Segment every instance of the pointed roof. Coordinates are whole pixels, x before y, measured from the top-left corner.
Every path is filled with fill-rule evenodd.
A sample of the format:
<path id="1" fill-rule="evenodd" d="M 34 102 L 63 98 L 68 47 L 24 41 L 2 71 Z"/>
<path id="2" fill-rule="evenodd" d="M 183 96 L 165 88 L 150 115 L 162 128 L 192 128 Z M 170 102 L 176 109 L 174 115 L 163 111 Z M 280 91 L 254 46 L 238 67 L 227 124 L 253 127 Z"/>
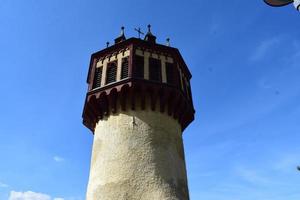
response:
<path id="1" fill-rule="evenodd" d="M 156 36 L 154 36 L 151 32 L 151 26 L 149 23 L 148 27 L 148 31 L 146 35 L 145 36 L 144 40 L 148 42 L 153 43 L 155 44 L 156 42 Z"/>
<path id="2" fill-rule="evenodd" d="M 120 36 L 115 39 L 115 44 L 126 40 L 126 39 L 125 35 L 124 30 L 125 29 L 122 25 L 121 30 Z"/>

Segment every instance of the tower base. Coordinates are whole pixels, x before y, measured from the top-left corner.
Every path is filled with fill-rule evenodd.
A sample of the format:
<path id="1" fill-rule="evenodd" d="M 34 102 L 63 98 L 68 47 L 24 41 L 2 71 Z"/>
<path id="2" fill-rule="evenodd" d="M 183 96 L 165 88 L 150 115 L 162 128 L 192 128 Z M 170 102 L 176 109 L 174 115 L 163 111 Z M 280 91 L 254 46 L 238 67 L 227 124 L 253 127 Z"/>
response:
<path id="1" fill-rule="evenodd" d="M 87 192 L 87 200 L 189 200 L 182 136 L 181 127 L 177 120 L 163 113 L 144 110 L 145 111 L 135 111 L 131 110 L 126 112 L 121 112 L 116 115 L 111 115 L 107 118 L 102 120 L 97 123 L 94 134 L 94 139 L 90 174 Z"/>

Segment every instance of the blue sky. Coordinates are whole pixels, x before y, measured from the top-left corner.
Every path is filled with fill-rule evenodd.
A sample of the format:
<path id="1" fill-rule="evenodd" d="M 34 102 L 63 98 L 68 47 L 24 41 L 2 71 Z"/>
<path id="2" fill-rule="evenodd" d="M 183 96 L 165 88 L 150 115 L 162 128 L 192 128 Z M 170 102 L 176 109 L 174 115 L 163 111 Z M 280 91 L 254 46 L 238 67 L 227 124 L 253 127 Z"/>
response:
<path id="1" fill-rule="evenodd" d="M 111 42 L 119 34 L 120 26 L 125 25 L 127 37 L 137 36 L 133 29 L 140 26 L 145 32 L 147 23 L 152 23 L 152 31 L 158 38 L 158 42 L 165 43 L 165 38 L 170 37 L 172 46 L 179 48 L 193 75 L 192 82 L 192 89 L 196 113 L 195 120 L 184 133 L 184 139 L 190 194 L 192 200 L 300 200 L 300 173 L 295 170 L 300 161 L 300 63 L 300 16 L 292 6 L 277 8 L 268 7 L 260 0 L 247 1 L 201 0 L 179 1 L 180 0 L 126 1 L 116 0 L 106 1 L 54 0 L 48 1 L 26 0 L 0 0 L 0 97 L 0 200 L 84 200 L 87 184 L 93 136 L 83 125 L 81 117 L 85 94 L 87 89 L 86 78 L 90 54 L 105 47 L 106 40 Z"/>

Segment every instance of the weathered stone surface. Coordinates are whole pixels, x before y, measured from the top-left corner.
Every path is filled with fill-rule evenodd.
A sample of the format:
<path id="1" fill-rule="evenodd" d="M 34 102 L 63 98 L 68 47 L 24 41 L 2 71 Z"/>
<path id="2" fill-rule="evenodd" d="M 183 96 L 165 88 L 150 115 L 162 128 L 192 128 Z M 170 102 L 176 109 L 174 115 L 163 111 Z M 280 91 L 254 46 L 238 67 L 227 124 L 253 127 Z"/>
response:
<path id="1" fill-rule="evenodd" d="M 90 175 L 87 193 L 87 200 L 189 200 L 188 191 L 181 129 L 180 125 L 176 120 L 164 113 L 149 111 L 148 110 L 142 111 L 135 111 L 121 112 L 116 115 L 111 115 L 106 119 L 99 121 L 95 129 Z"/>

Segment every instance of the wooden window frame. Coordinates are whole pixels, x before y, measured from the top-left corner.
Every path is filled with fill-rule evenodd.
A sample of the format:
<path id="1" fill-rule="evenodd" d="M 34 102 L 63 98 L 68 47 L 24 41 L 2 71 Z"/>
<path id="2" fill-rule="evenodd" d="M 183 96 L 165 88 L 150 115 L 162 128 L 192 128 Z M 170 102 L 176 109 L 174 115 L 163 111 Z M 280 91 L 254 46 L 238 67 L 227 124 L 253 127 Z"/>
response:
<path id="1" fill-rule="evenodd" d="M 105 84 L 107 85 L 113 83 L 117 81 L 117 61 L 114 61 L 107 63 L 106 76 Z M 109 78 L 108 80 L 109 76 L 108 77 L 109 73 L 109 70 L 113 67 L 115 67 L 115 73 L 114 77 L 115 75 L 115 80 L 110 82 L 108 82 Z"/>
<path id="2" fill-rule="evenodd" d="M 135 78 L 139 78 L 144 79 L 145 77 L 145 67 L 144 56 L 136 55 L 135 56 L 135 60 L 134 75 Z M 141 61 L 142 62 L 142 66 L 139 66 L 138 61 Z M 141 70 L 143 71 L 140 71 Z"/>
<path id="3" fill-rule="evenodd" d="M 100 88 L 101 86 L 101 84 L 103 76 L 103 66 L 99 66 L 101 67 L 96 67 L 94 73 L 93 81 L 92 85 L 92 89 Z M 98 70 L 101 72 L 97 73 L 97 71 Z M 98 80 L 99 78 L 100 76 L 100 80 Z"/>
<path id="4" fill-rule="evenodd" d="M 149 80 L 157 82 L 162 82 L 162 65 L 161 60 L 156 58 L 150 57 L 149 58 Z M 154 71 L 153 71 L 155 66 L 159 66 L 159 69 L 157 70 L 158 74 L 158 78 L 157 76 L 158 79 L 154 78 L 156 79 L 153 79 L 153 72 L 156 72 Z M 153 61 L 156 61 L 158 65 L 153 64 L 152 60 Z"/>
<path id="5" fill-rule="evenodd" d="M 120 79 L 122 80 L 128 78 L 129 76 L 129 57 L 124 57 L 123 59 L 122 57 L 121 64 L 121 75 Z M 127 61 L 127 74 L 124 76 L 123 72 L 124 68 L 123 64 L 126 59 Z"/>
<path id="6" fill-rule="evenodd" d="M 165 62 L 166 74 L 166 83 L 172 85 L 176 85 L 177 80 L 175 79 L 177 79 L 176 76 L 177 76 L 176 73 L 177 69 L 174 63 L 169 62 Z M 171 69 L 171 72 L 168 71 Z M 171 75 L 171 79 L 170 77 Z"/>

